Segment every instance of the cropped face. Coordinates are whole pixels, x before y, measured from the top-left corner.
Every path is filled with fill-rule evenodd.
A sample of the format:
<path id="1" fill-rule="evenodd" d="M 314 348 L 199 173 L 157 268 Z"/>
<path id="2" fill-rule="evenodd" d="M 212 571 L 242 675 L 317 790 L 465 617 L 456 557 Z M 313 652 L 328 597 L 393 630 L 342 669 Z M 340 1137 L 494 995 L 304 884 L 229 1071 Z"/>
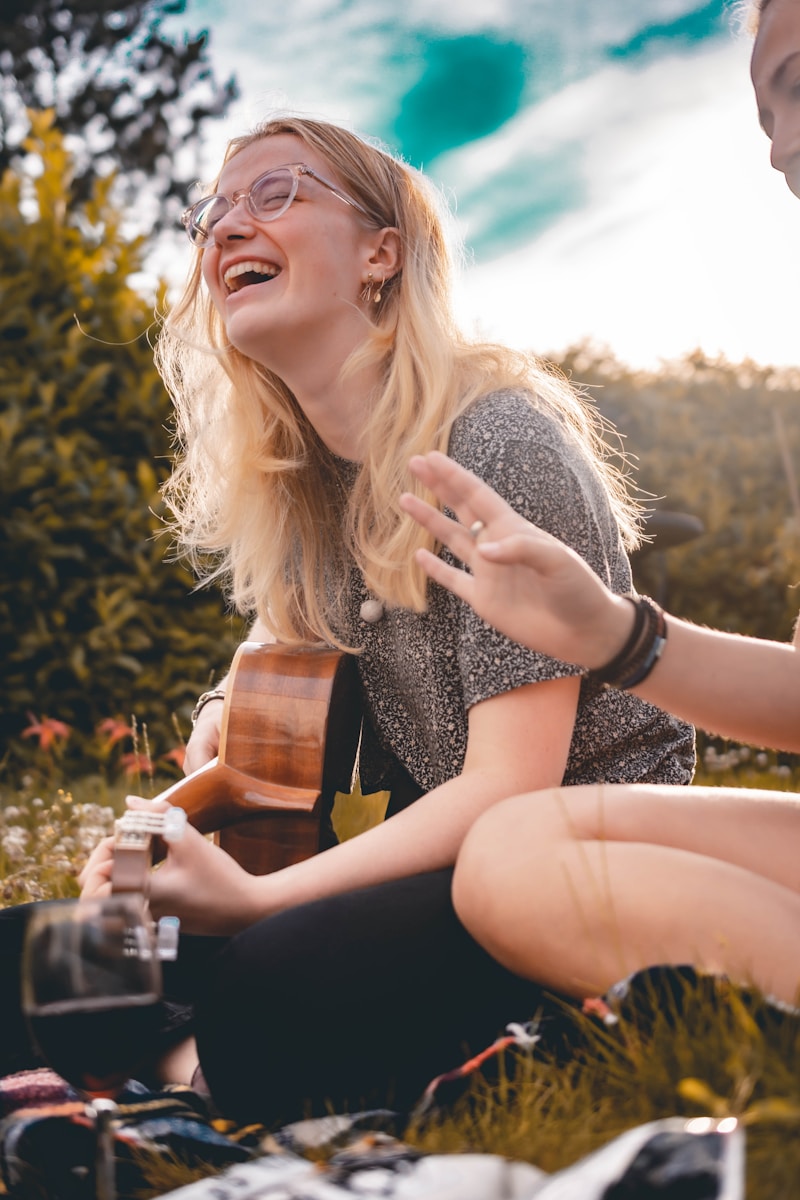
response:
<path id="1" fill-rule="evenodd" d="M 331 166 L 295 135 L 281 134 L 257 140 L 236 154 L 223 168 L 216 191 L 233 203 L 219 203 L 203 227 L 202 274 L 232 344 L 244 354 L 282 375 L 298 356 L 317 355 L 322 371 L 329 357 L 345 356 L 365 337 L 362 294 L 380 231 L 348 200 L 346 187 L 336 178 Z M 292 164 L 304 164 L 329 185 L 309 174 L 284 172 L 263 182 L 264 174 Z M 286 200 L 296 182 L 296 192 L 287 207 Z"/>
<path id="2" fill-rule="evenodd" d="M 772 143 L 771 160 L 773 167 L 783 173 L 792 192 L 800 198 L 800 0 L 770 0 L 762 15 L 751 61 L 751 75 L 755 91 L 760 123 Z"/>

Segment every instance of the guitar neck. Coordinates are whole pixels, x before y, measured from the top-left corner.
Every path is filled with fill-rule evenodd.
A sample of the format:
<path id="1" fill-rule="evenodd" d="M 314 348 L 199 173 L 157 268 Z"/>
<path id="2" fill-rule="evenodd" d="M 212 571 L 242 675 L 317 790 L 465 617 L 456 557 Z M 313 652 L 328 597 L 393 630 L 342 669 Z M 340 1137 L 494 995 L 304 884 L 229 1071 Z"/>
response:
<path id="1" fill-rule="evenodd" d="M 202 833 L 216 832 L 232 824 L 276 813 L 298 812 L 312 815 L 320 798 L 319 789 L 293 787 L 275 782 L 258 780 L 214 759 L 194 773 L 179 781 L 160 794 L 159 798 L 184 809 L 191 824 Z"/>

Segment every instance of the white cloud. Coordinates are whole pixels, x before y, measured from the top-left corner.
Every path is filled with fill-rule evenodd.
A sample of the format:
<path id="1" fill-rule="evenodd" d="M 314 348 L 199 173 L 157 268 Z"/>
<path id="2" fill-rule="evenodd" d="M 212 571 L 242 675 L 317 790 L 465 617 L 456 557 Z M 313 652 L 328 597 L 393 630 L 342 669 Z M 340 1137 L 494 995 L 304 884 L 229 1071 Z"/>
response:
<path id="1" fill-rule="evenodd" d="M 747 72 L 747 46 L 733 43 L 688 56 L 665 59 L 641 71 L 609 69 L 553 98 L 535 117 L 570 137 L 583 120 L 583 172 L 589 196 L 582 210 L 564 216 L 533 243 L 469 272 L 462 289 L 461 312 L 487 334 L 546 353 L 588 336 L 606 344 L 632 365 L 650 365 L 695 348 L 779 364 L 800 362 L 795 281 L 800 263 L 800 209 L 780 176 L 769 168 L 767 140 L 758 128 Z"/>

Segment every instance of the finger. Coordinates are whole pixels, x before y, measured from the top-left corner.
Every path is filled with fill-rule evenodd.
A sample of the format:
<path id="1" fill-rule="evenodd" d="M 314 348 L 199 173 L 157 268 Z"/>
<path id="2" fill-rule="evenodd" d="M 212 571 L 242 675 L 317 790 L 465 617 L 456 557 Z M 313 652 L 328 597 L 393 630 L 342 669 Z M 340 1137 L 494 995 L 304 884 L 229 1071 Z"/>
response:
<path id="1" fill-rule="evenodd" d="M 423 568 L 428 576 L 437 583 L 447 588 L 456 595 L 468 603 L 472 603 L 471 598 L 474 587 L 474 580 L 473 576 L 442 561 L 439 557 L 424 549 L 415 552 L 415 559 Z"/>
<path id="2" fill-rule="evenodd" d="M 463 560 L 464 552 L 475 543 L 468 529 L 412 493 L 404 493 L 400 498 L 400 507 L 415 519 L 420 525 L 431 533 L 440 542 L 446 545 Z"/>
<path id="3" fill-rule="evenodd" d="M 511 510 L 503 499 L 471 472 L 440 452 L 432 451 L 424 456 L 414 456 L 409 463 L 411 472 L 445 504 L 454 510 L 465 524 L 469 524 L 476 517 L 488 523 L 492 518 L 502 516 Z"/>
<path id="4" fill-rule="evenodd" d="M 139 811 L 155 811 L 162 812 L 167 810 L 170 806 L 167 801 L 162 800 L 158 798 L 153 799 L 149 799 L 136 795 L 131 794 L 126 797 L 125 802 L 128 809 Z"/>
<path id="5" fill-rule="evenodd" d="M 77 881 L 81 887 L 84 881 L 93 871 L 97 863 L 104 861 L 107 858 L 110 862 L 112 854 L 113 837 L 107 837 L 103 839 L 94 847 L 77 877 Z"/>
<path id="6" fill-rule="evenodd" d="M 579 567 L 585 565 L 570 548 L 544 531 L 529 526 L 529 531 L 509 535 L 501 539 L 481 541 L 477 545 L 478 554 L 485 559 L 506 565 L 526 566 L 542 574 L 549 574 L 559 568 L 564 569 L 569 567 L 569 560 L 578 560 Z"/>
<path id="7" fill-rule="evenodd" d="M 78 881 L 82 896 L 90 897 L 96 895 L 107 885 L 110 891 L 110 879 L 114 861 L 110 859 L 106 862 L 93 864 L 89 870 L 84 869 L 78 877 Z"/>

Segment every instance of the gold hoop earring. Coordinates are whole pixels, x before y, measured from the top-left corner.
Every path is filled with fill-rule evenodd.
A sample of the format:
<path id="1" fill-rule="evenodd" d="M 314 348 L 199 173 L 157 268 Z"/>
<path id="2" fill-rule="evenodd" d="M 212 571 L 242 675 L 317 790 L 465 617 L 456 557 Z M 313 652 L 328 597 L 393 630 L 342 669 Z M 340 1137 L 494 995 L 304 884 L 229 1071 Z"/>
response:
<path id="1" fill-rule="evenodd" d="M 383 280 L 376 282 L 376 290 L 375 294 L 373 298 L 373 303 L 376 305 L 380 304 L 382 297 L 382 289 L 384 282 Z"/>

